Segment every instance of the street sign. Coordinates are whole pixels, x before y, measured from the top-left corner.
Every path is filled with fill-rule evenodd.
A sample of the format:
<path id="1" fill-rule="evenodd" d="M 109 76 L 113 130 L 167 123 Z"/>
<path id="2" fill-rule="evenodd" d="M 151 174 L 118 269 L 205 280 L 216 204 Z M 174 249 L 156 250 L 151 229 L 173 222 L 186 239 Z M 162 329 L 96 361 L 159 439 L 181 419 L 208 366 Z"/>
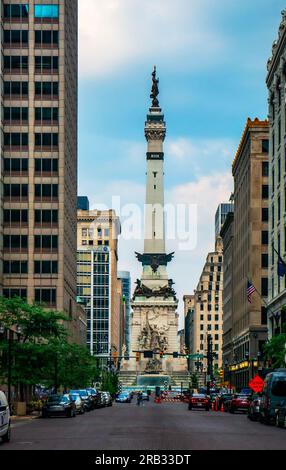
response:
<path id="1" fill-rule="evenodd" d="M 249 387 L 256 393 L 258 393 L 262 391 L 263 390 L 264 382 L 262 378 L 258 375 L 256 375 L 249 383 Z"/>

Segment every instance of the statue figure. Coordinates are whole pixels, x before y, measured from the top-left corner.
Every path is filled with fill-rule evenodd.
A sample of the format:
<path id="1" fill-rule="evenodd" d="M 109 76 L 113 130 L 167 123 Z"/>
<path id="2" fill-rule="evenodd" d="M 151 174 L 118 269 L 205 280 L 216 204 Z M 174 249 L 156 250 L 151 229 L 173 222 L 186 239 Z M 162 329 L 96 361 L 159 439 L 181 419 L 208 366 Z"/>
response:
<path id="1" fill-rule="evenodd" d="M 158 98 L 159 93 L 159 89 L 158 85 L 159 83 L 159 79 L 156 78 L 156 66 L 154 66 L 154 70 L 152 74 L 152 81 L 153 81 L 151 93 L 150 97 L 152 100 L 152 107 L 159 107 L 159 102 L 157 96 Z"/>

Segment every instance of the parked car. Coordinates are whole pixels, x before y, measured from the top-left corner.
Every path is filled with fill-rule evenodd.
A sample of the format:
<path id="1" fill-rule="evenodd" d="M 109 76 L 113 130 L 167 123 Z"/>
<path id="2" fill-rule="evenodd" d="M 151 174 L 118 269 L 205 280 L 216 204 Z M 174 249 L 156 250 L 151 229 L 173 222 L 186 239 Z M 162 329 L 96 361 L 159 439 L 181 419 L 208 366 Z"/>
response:
<path id="1" fill-rule="evenodd" d="M 79 394 L 73 393 L 75 394 L 64 395 L 70 397 L 71 399 L 75 404 L 76 412 L 80 414 L 84 414 L 85 412 L 85 408 L 84 403 Z"/>
<path id="2" fill-rule="evenodd" d="M 48 399 L 42 410 L 42 417 L 47 418 L 53 416 L 63 416 L 71 418 L 76 416 L 76 408 L 75 404 L 71 399 L 69 395 L 51 395 Z"/>
<path id="3" fill-rule="evenodd" d="M 264 384 L 260 406 L 260 422 L 267 424 L 274 424 L 276 420 L 277 408 L 278 410 L 280 406 L 286 399 L 286 369 L 277 369 L 267 375 L 265 379 Z"/>
<path id="4" fill-rule="evenodd" d="M 225 404 L 226 410 L 230 412 L 230 413 L 234 413 L 237 411 L 247 412 L 248 410 L 250 401 L 249 400 L 249 395 L 241 394 L 234 394 L 231 399 L 227 400 Z"/>
<path id="5" fill-rule="evenodd" d="M 250 420 L 255 421 L 259 420 L 260 416 L 260 411 L 261 395 L 256 394 L 258 395 L 253 395 L 250 399 L 250 401 L 248 411 L 248 417 Z"/>
<path id="6" fill-rule="evenodd" d="M 219 397 L 218 405 L 218 409 L 221 410 L 222 404 L 224 404 L 224 407 L 226 411 L 226 402 L 231 400 L 233 396 L 233 394 L 229 393 L 222 393 Z"/>
<path id="7" fill-rule="evenodd" d="M 91 411 L 93 408 L 93 402 L 92 398 L 90 394 L 88 394 L 87 390 L 83 389 L 79 390 L 72 390 L 68 393 L 73 394 L 79 394 L 84 404 L 85 410 L 86 411 Z"/>
<path id="8" fill-rule="evenodd" d="M 6 396 L 1 390 L 0 392 L 0 438 L 2 438 L 2 441 L 6 443 L 10 441 L 11 435 L 11 428 L 10 411 L 8 402 Z"/>
<path id="9" fill-rule="evenodd" d="M 121 392 L 123 393 L 118 394 L 115 400 L 118 403 L 131 403 L 131 399 L 130 395 L 126 392 Z"/>
<path id="10" fill-rule="evenodd" d="M 108 407 L 106 406 L 112 406 L 112 398 L 110 393 L 108 392 L 101 392 L 102 396 L 103 396 L 103 400 L 104 406 Z"/>
<path id="11" fill-rule="evenodd" d="M 286 428 L 286 401 L 282 402 L 278 409 L 276 413 L 276 426 L 282 428 Z"/>
<path id="12" fill-rule="evenodd" d="M 194 408 L 199 408 L 203 409 L 203 408 L 207 411 L 209 411 L 210 407 L 210 399 L 207 395 L 203 394 L 192 394 L 189 401 L 188 409 L 191 410 Z"/>
<path id="13" fill-rule="evenodd" d="M 143 392 L 142 395 L 142 401 L 150 401 L 150 396 L 145 392 Z"/>

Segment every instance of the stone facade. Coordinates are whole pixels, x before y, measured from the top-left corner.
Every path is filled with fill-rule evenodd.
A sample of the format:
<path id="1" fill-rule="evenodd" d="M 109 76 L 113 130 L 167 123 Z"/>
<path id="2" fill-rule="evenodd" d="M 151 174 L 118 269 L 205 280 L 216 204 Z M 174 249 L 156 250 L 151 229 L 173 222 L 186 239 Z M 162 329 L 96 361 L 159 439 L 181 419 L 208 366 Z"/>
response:
<path id="1" fill-rule="evenodd" d="M 77 0 L 44 1 L 45 6 L 53 5 L 55 9 L 51 15 L 47 14 L 46 6 L 42 13 L 36 14 L 35 5 L 43 2 L 28 0 L 24 2 L 0 1 L 3 14 L 2 49 L 2 82 L 1 123 L 4 139 L 1 143 L 1 167 L 5 170 L 1 176 L 5 191 L 1 193 L 1 217 L 4 213 L 2 254 L 3 266 L 1 273 L 3 293 L 7 296 L 19 295 L 31 302 L 36 301 L 44 303 L 50 308 L 64 311 L 71 320 L 76 320 L 76 209 L 77 187 L 77 129 L 78 23 Z M 10 31 L 18 31 L 22 39 L 18 44 Z M 17 7 L 11 11 L 11 4 Z M 73 338 L 73 327 L 70 332 Z M 50 42 L 45 42 L 49 36 Z"/>
<path id="2" fill-rule="evenodd" d="M 120 222 L 114 211 L 100 211 L 96 210 L 84 211 L 79 210 L 77 228 L 78 248 L 77 286 L 79 299 L 86 304 L 85 308 L 87 313 L 87 342 L 92 354 L 106 358 L 111 350 L 120 354 L 123 340 L 121 323 L 122 311 L 122 283 L 117 277 L 118 247 L 118 237 L 120 233 Z"/>
<path id="3" fill-rule="evenodd" d="M 269 60 L 267 66 L 268 72 L 266 80 L 269 94 L 269 119 L 270 131 L 269 166 L 269 218 L 270 222 L 269 231 L 269 276 L 268 301 L 269 305 L 268 314 L 268 329 L 270 338 L 274 335 L 280 333 L 286 324 L 286 312 L 282 310 L 286 303 L 286 278 L 278 277 L 277 270 L 278 256 L 276 250 L 285 261 L 286 249 L 286 214 L 285 181 L 284 183 L 286 164 L 286 136 L 285 132 L 286 126 L 286 112 L 285 108 L 286 94 L 286 11 L 282 11 L 282 22 L 279 27 L 278 39 L 274 41 L 272 49 L 272 56 Z"/>
<path id="4" fill-rule="evenodd" d="M 267 338 L 267 323 L 264 303 L 267 299 L 268 281 L 268 242 L 267 238 L 268 226 L 268 154 L 269 126 L 268 121 L 261 121 L 256 118 L 255 120 L 248 119 L 245 129 L 234 160 L 232 169 L 234 180 L 234 204 L 235 208 L 234 215 L 233 238 L 233 305 L 232 326 L 233 360 L 237 368 L 234 375 L 234 384 L 238 387 L 247 386 L 251 376 L 256 373 L 255 367 L 251 367 L 245 360 L 249 357 L 251 365 L 262 351 L 262 347 Z M 257 290 L 252 297 L 252 303 L 248 301 L 246 292 L 248 279 L 252 282 Z"/>

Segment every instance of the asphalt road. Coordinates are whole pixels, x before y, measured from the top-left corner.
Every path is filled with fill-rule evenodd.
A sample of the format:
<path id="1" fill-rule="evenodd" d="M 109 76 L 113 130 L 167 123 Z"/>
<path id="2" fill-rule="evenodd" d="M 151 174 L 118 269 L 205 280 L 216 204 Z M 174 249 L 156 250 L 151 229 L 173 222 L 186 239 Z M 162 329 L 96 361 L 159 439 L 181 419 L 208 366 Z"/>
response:
<path id="1" fill-rule="evenodd" d="M 100 409 L 72 419 L 63 418 L 43 419 L 35 419 L 28 422 L 13 423 L 11 443 L 7 444 L 0 444 L 0 450 L 133 450 L 228 450 L 286 449 L 286 430 L 249 421 L 244 414 L 229 415 L 229 413 L 213 412 L 207 412 L 199 410 L 188 411 L 186 403 L 169 403 L 157 405 L 152 402 L 145 402 L 143 407 L 138 408 L 134 401 L 130 404 L 116 404 L 110 408 Z"/>

